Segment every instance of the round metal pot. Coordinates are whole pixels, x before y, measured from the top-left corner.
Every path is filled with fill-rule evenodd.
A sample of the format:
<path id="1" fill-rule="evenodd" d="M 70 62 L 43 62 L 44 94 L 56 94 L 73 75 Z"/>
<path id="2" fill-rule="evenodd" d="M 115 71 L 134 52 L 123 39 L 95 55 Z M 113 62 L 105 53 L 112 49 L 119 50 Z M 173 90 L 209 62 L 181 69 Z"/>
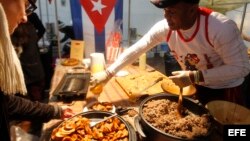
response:
<path id="1" fill-rule="evenodd" d="M 76 116 L 82 116 L 87 118 L 91 120 L 91 122 L 95 122 L 101 120 L 105 117 L 111 116 L 113 113 L 114 115 L 114 113 L 102 111 L 88 111 L 86 112 L 85 112 L 78 114 L 73 117 L 72 118 L 74 118 Z M 126 121 L 120 116 L 118 114 L 116 117 L 123 123 L 124 123 L 129 133 L 128 141 L 135 141 L 137 140 L 137 136 L 135 131 L 133 127 Z M 64 121 L 57 127 L 60 127 L 63 123 L 67 121 L 66 119 L 66 121 Z M 52 139 L 49 140 L 52 141 Z M 67 119 L 70 120 L 71 118 L 69 119 Z"/>
<path id="2" fill-rule="evenodd" d="M 213 100 L 215 101 L 211 101 L 206 104 L 206 107 L 214 118 L 216 130 L 222 135 L 223 135 L 224 127 L 227 125 L 249 125 L 250 123 L 250 109 L 247 108 L 238 104 L 232 102 L 221 100 Z"/>
<path id="3" fill-rule="evenodd" d="M 213 125 L 209 126 L 211 127 L 207 135 L 203 137 L 193 139 L 189 139 L 183 138 L 167 133 L 164 132 L 151 125 L 144 117 L 143 114 L 143 108 L 146 102 L 153 100 L 166 99 L 167 99 L 171 101 L 178 101 L 178 97 L 179 96 L 170 94 L 164 93 L 160 94 L 158 94 L 145 98 L 140 104 L 139 111 L 139 115 L 135 120 L 135 125 L 138 131 L 142 137 L 149 141 L 165 141 L 163 140 L 171 141 L 190 140 L 194 140 L 205 141 L 210 140 L 210 136 L 213 130 Z M 213 124 L 213 122 L 212 118 L 207 109 L 193 100 L 189 98 L 185 97 L 183 97 L 183 106 L 187 108 L 190 112 L 197 115 L 208 114 L 211 122 L 211 124 Z"/>

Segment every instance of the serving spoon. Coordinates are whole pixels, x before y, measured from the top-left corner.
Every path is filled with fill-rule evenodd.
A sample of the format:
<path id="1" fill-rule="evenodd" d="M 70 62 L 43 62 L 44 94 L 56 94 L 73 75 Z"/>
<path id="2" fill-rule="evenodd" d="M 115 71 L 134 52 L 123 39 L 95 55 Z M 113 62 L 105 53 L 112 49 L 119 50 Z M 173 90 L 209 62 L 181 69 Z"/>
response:
<path id="1" fill-rule="evenodd" d="M 183 98 L 183 87 L 180 87 L 180 91 L 179 95 L 177 108 L 177 112 L 180 117 L 182 117 L 183 113 L 183 104 L 182 106 Z"/>

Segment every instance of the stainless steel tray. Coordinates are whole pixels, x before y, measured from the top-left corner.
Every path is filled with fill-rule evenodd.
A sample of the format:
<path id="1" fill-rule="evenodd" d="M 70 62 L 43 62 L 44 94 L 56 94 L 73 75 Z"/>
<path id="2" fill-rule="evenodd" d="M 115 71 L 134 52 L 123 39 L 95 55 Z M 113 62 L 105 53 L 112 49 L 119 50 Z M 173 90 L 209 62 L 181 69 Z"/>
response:
<path id="1" fill-rule="evenodd" d="M 106 117 L 108 117 L 114 114 L 114 113 L 102 111 L 86 111 L 88 112 L 83 112 L 76 115 L 66 120 L 65 120 L 59 124 L 57 128 L 60 128 L 62 126 L 68 121 L 74 118 L 75 117 L 80 116 L 85 117 L 89 119 L 90 119 L 91 124 L 92 123 L 97 122 L 104 119 Z M 123 118 L 122 116 L 118 115 L 115 116 L 125 125 L 127 130 L 128 130 L 128 141 L 135 141 L 139 140 L 137 138 L 136 132 L 131 124 L 124 119 Z M 49 141 L 53 141 L 51 138 Z M 97 140 L 93 140 L 91 141 L 95 141 Z"/>
<path id="2" fill-rule="evenodd" d="M 53 94 L 53 95 L 58 96 L 71 96 L 82 95 L 87 93 L 90 79 L 90 73 L 66 73 L 63 77 L 61 81 L 60 81 Z"/>

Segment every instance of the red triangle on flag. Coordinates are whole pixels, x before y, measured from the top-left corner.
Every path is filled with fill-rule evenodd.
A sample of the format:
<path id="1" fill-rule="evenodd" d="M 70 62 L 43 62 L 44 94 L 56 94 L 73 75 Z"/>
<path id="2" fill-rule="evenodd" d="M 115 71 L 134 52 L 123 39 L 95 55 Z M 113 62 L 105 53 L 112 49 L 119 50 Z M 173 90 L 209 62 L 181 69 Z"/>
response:
<path id="1" fill-rule="evenodd" d="M 116 3 L 116 0 L 80 0 L 80 2 L 90 19 L 94 25 L 97 31 L 97 32 L 101 33 L 102 32 L 104 28 L 108 18 Z"/>

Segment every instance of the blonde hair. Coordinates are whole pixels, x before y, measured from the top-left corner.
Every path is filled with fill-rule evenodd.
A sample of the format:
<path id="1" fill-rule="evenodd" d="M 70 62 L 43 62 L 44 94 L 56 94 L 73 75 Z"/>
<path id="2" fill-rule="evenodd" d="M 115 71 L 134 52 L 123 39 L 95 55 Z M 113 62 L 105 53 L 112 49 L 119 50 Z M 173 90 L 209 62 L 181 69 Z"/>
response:
<path id="1" fill-rule="evenodd" d="M 18 58 L 10 39 L 10 35 L 8 27 L 7 19 L 3 8 L 0 2 L 0 22 L 1 20 L 0 29 L 0 77 L 0 87 L 1 91 L 5 94 L 13 95 L 17 93 L 23 94 L 23 95 L 27 93 L 26 87 L 25 85 L 24 78 L 21 66 Z"/>

